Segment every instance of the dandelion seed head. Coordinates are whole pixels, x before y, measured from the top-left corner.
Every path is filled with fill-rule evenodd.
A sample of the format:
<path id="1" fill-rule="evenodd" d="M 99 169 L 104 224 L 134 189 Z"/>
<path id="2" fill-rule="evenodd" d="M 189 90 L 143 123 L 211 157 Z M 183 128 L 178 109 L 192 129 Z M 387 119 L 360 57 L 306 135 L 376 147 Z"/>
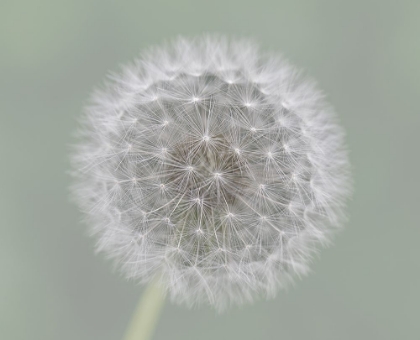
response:
<path id="1" fill-rule="evenodd" d="M 345 204 L 350 191 L 349 165 L 342 130 L 336 120 L 334 112 L 311 82 L 301 78 L 295 68 L 281 58 L 260 53 L 257 46 L 247 40 L 230 40 L 217 36 L 205 36 L 195 39 L 180 38 L 163 47 L 153 49 L 115 75 L 103 88 L 95 93 L 83 116 L 79 133 L 80 140 L 72 156 L 75 183 L 73 187 L 74 197 L 86 216 L 90 227 L 97 240 L 97 249 L 112 258 L 126 277 L 145 283 L 157 275 L 174 301 L 189 305 L 208 303 L 220 311 L 229 305 L 249 302 L 262 295 L 272 296 L 294 278 L 307 273 L 309 262 L 314 251 L 329 240 L 332 233 L 343 224 Z"/>

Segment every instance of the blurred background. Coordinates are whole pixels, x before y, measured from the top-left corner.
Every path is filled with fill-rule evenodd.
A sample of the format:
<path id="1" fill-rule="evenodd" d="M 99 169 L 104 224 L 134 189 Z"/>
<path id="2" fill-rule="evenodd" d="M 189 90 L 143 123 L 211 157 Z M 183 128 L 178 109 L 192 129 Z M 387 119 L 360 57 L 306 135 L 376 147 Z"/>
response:
<path id="1" fill-rule="evenodd" d="M 220 316 L 207 307 L 192 310 L 166 303 L 153 339 L 248 339 L 314 340 L 395 339 L 419 339 L 420 235 L 419 215 L 420 191 L 420 157 L 418 136 L 420 129 L 420 1 L 361 0 L 355 1 L 273 1 L 215 0 L 203 2 L 181 0 L 151 1 L 114 1 L 0 0 L 0 338 L 5 339 L 80 340 L 95 339 L 108 340 L 121 339 L 143 288 L 125 280 L 112 271 L 111 264 L 93 252 L 94 241 L 88 237 L 79 212 L 68 200 L 68 152 L 76 122 L 92 88 L 100 83 L 107 72 L 134 58 L 140 50 L 181 34 L 191 36 L 204 32 L 216 32 L 256 38 L 265 50 L 278 51 L 316 80 L 334 106 L 346 131 L 355 182 L 355 192 L 349 208 L 351 218 L 346 228 L 336 238 L 333 246 L 323 250 L 312 266 L 313 273 L 286 291 L 281 291 L 276 299 L 232 309 Z"/>

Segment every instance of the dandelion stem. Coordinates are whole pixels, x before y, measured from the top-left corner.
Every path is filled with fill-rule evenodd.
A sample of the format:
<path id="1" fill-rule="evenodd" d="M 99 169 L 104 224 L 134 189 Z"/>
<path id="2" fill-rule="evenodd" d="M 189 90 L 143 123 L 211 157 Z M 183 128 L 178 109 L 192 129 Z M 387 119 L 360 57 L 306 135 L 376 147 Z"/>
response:
<path id="1" fill-rule="evenodd" d="M 152 281 L 146 289 L 138 304 L 135 312 L 127 329 L 124 340 L 150 340 L 154 332 L 162 307 L 164 303 L 165 295 L 160 285 L 156 281 Z"/>

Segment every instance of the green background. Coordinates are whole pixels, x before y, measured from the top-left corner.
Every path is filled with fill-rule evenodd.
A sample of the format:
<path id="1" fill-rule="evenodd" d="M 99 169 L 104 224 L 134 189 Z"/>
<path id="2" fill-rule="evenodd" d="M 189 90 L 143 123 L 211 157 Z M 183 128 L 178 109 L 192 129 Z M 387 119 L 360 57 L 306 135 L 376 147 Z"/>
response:
<path id="1" fill-rule="evenodd" d="M 420 339 L 420 254 L 419 195 L 420 63 L 420 1 L 292 1 L 270 1 L 216 0 L 203 2 L 180 0 L 144 2 L 107 1 L 1 0 L 0 11 L 0 283 L 0 338 L 53 340 L 120 339 L 143 289 L 111 272 L 111 265 L 93 251 L 94 241 L 86 236 L 86 227 L 80 223 L 80 214 L 68 199 L 68 152 L 76 122 L 92 88 L 100 83 L 107 72 L 132 59 L 141 49 L 181 34 L 190 36 L 203 32 L 216 32 L 256 38 L 264 49 L 278 51 L 318 81 L 336 110 L 346 130 L 356 189 L 348 209 L 351 217 L 345 230 L 337 236 L 333 246 L 322 251 L 312 266 L 314 272 L 286 291 L 281 291 L 276 299 L 232 309 L 220 316 L 208 307 L 191 310 L 167 302 L 155 334 L 155 339 L 280 339 L 335 339 Z"/>

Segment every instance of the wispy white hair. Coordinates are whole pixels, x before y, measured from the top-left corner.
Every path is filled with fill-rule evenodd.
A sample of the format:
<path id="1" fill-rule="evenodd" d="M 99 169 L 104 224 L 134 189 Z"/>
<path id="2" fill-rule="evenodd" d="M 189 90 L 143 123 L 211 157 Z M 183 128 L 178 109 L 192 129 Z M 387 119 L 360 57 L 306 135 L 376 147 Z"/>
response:
<path id="1" fill-rule="evenodd" d="M 295 277 L 307 273 L 309 260 L 318 246 L 326 244 L 332 232 L 342 225 L 346 200 L 350 189 L 348 158 L 343 141 L 343 132 L 337 123 L 333 112 L 313 83 L 303 79 L 293 67 L 276 55 L 261 54 L 256 45 L 246 40 L 231 40 L 218 36 L 202 36 L 195 39 L 179 38 L 160 48 L 153 48 L 122 70 L 121 74 L 113 74 L 102 90 L 96 91 L 83 116 L 79 133 L 80 140 L 72 157 L 75 182 L 73 193 L 98 241 L 97 248 L 113 258 L 125 276 L 145 283 L 157 276 L 174 301 L 192 305 L 206 302 L 220 310 L 232 303 L 251 301 L 259 295 L 272 296 Z"/>

